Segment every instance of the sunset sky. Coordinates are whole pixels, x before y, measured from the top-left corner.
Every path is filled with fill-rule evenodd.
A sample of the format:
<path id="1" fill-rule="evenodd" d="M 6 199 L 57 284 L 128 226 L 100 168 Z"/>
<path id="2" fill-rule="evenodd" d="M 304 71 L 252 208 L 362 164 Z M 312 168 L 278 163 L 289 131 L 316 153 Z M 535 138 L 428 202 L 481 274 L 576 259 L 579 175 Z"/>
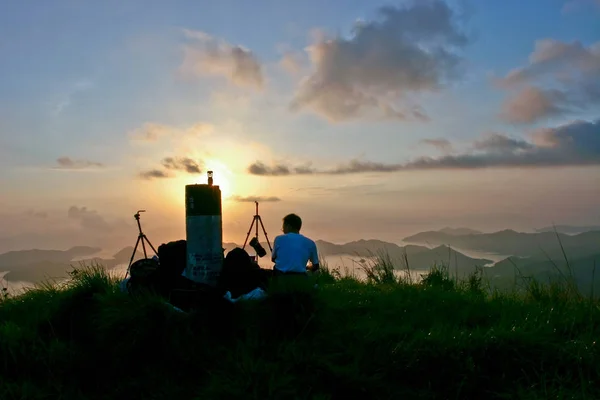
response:
<path id="1" fill-rule="evenodd" d="M 487 231 L 504 229 L 529 230 L 555 224 L 600 225 L 600 0 L 511 0 L 397 1 L 335 0 L 105 1 L 55 0 L 51 1 L 2 1 L 0 12 L 0 251 L 34 248 L 65 249 L 74 245 L 93 245 L 112 249 L 136 243 L 135 211 L 146 208 L 142 223 L 153 244 L 184 238 L 184 184 L 206 181 L 206 170 L 215 170 L 215 183 L 223 186 L 224 241 L 242 243 L 252 220 L 254 197 L 262 198 L 261 213 L 271 240 L 280 233 L 281 217 L 292 211 L 304 218 L 304 232 L 314 238 L 338 242 L 370 237 L 393 241 L 423 230 L 462 225 Z"/>

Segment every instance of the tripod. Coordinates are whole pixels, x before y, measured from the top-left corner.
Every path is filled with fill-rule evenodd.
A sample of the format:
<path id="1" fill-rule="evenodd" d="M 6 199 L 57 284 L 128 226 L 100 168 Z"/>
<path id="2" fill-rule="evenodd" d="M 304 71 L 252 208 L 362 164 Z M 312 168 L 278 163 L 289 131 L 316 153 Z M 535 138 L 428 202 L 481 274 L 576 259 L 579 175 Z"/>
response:
<path id="1" fill-rule="evenodd" d="M 258 240 L 259 230 L 259 222 L 265 237 L 271 253 L 273 250 L 266 231 L 263 224 L 262 219 L 258 212 L 258 201 L 255 201 L 256 211 L 246 237 L 243 247 L 244 250 L 253 227 L 255 225 L 255 240 L 259 247 L 261 247 Z M 252 240 L 250 243 L 254 248 L 253 241 Z M 257 253 L 258 256 L 258 250 Z"/>
<path id="2" fill-rule="evenodd" d="M 144 240 L 145 240 L 152 249 L 157 256 L 159 255 L 156 250 L 144 233 L 142 231 L 140 220 L 140 213 L 146 210 L 139 210 L 134 216 L 137 222 L 139 234 L 135 245 L 133 251 L 128 267 L 125 277 L 126 279 L 128 274 L 137 250 L 138 245 L 141 243 L 145 259 L 148 259 Z"/>

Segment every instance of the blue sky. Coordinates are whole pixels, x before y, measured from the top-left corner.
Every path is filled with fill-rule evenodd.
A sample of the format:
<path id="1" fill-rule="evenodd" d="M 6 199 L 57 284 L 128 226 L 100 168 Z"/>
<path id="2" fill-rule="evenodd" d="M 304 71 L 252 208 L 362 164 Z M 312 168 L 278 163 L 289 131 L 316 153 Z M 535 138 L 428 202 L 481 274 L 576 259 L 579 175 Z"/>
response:
<path id="1" fill-rule="evenodd" d="M 350 116 L 347 111 L 340 122 L 323 117 L 335 111 L 333 103 L 349 100 L 315 89 L 309 93 L 325 103 L 307 103 L 296 113 L 288 108 L 306 78 L 327 70 L 306 55 L 309 45 L 318 50 L 318 31 L 338 36 L 339 47 L 319 48 L 334 63 L 352 55 L 343 51 L 361 51 L 353 40 L 352 25 L 359 21 L 381 20 L 380 6 L 401 7 L 408 1 L 172 1 L 101 1 L 58 0 L 45 2 L 4 2 L 0 7 L 0 178 L 5 221 L 18 221 L 19 228 L 2 228 L 0 239 L 40 232 L 36 221 L 24 222 L 27 210 L 35 209 L 57 218 L 51 225 L 64 226 L 64 242 L 80 236 L 66 214 L 69 206 L 85 207 L 107 221 L 128 220 L 141 192 L 148 207 L 153 207 L 155 230 L 181 236 L 182 220 L 170 225 L 163 221 L 181 219 L 183 203 L 179 201 L 183 184 L 205 178 L 179 171 L 171 179 L 139 179 L 140 172 L 157 168 L 165 157 L 190 157 L 220 172 L 230 196 L 277 196 L 283 201 L 264 204 L 274 230 L 285 213 L 295 210 L 306 216 L 308 233 L 333 240 L 348 240 L 362 236 L 347 222 L 347 214 L 364 213 L 363 234 L 395 240 L 416 230 L 450 224 L 500 230 L 505 224 L 522 230 L 555 222 L 580 223 L 600 218 L 590 203 L 600 192 L 594 185 L 600 175 L 595 154 L 584 167 L 573 152 L 565 162 L 547 166 L 573 149 L 526 148 L 543 168 L 520 168 L 519 146 L 510 149 L 509 159 L 491 153 L 499 148 L 480 147 L 500 165 L 456 171 L 446 163 L 464 161 L 463 153 L 491 132 L 532 143 L 535 131 L 557 128 L 578 119 L 591 123 L 599 118 L 596 97 L 582 97 L 585 80 L 565 82 L 555 77 L 573 70 L 588 80 L 599 78 L 593 44 L 600 42 L 600 5 L 596 0 L 448 1 L 450 9 L 460 13 L 451 17 L 469 39 L 459 50 L 462 73 L 431 93 L 432 77 L 423 75 L 425 89 L 412 91 L 410 99 L 427 113 L 428 121 Z M 243 47 L 261 67 L 262 89 L 236 83 L 224 58 L 203 65 L 218 71 L 208 75 L 197 66 L 185 73 L 185 48 L 198 50 L 198 41 L 185 31 L 205 34 L 217 43 Z M 369 82 L 382 86 L 387 83 L 371 74 L 390 74 L 410 61 L 407 53 L 387 57 L 389 38 L 377 37 L 372 43 L 382 47 L 378 57 L 356 66 L 333 64 L 341 72 L 328 73 L 329 84 L 343 83 L 358 90 Z M 551 40 L 554 51 L 552 76 L 531 67 L 533 77 L 547 79 L 543 85 L 530 79 L 528 93 L 499 88 L 495 83 L 516 68 L 526 68 L 539 40 Z M 235 241 L 245 229 L 248 203 L 228 199 L 226 237 Z M 258 160 L 265 165 L 311 165 L 316 174 L 274 176 L 268 171 L 252 175 L 246 167 Z M 440 28 L 436 40 L 451 33 L 438 27 L 442 20 L 425 19 L 419 27 L 399 27 L 406 37 L 423 38 Z M 151 123 L 163 127 L 163 143 L 137 143 L 131 139 Z M 328 172 L 355 159 L 378 164 L 378 168 L 333 175 Z M 280 64 L 286 50 L 301 58 L 305 69 L 290 75 Z M 441 168 L 405 172 L 406 165 L 423 157 L 433 158 Z M 550 197 L 560 199 L 555 185 L 569 188 L 576 197 L 524 211 Z M 455 150 L 450 161 L 440 149 L 421 143 L 426 139 L 445 139 Z M 498 115 L 510 100 L 510 92 L 523 97 L 507 118 Z M 511 208 L 502 212 L 497 193 L 519 193 L 509 201 Z M 197 123 L 212 127 L 209 132 L 186 136 Z M 354 187 L 354 200 L 339 204 L 343 190 Z M 56 168 L 60 156 L 77 163 L 71 168 Z M 400 93 L 413 83 L 395 81 L 389 86 Z M 380 104 L 398 104 L 378 92 L 371 93 Z M 440 195 L 464 205 L 458 208 L 439 201 Z M 568 59 L 577 42 L 585 49 Z M 487 188 L 490 178 L 507 186 Z M 376 66 L 377 61 L 397 62 L 396 66 Z M 465 198 L 478 199 L 475 211 L 469 202 Z M 340 222 L 333 228 L 326 218 Z"/>

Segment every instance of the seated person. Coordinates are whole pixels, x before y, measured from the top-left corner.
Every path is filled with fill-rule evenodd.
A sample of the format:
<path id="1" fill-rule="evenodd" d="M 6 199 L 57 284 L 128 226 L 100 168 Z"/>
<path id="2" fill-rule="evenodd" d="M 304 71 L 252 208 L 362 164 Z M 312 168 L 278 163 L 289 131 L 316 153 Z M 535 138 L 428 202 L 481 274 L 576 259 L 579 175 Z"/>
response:
<path id="1" fill-rule="evenodd" d="M 319 268 L 319 262 L 317 248 L 315 242 L 304 235 L 300 234 L 300 230 L 302 226 L 302 221 L 300 217 L 295 214 L 289 214 L 283 218 L 283 234 L 276 237 L 273 244 L 272 260 L 275 264 L 273 268 L 274 275 L 283 274 L 306 274 L 308 260 L 312 265 L 311 271 L 317 271 Z"/>
<path id="2" fill-rule="evenodd" d="M 266 290 L 268 277 L 265 270 L 262 270 L 259 265 L 254 262 L 246 251 L 238 247 L 232 250 L 226 255 L 220 275 L 218 285 L 221 290 L 230 292 L 233 298 L 236 298 L 258 288 Z"/>

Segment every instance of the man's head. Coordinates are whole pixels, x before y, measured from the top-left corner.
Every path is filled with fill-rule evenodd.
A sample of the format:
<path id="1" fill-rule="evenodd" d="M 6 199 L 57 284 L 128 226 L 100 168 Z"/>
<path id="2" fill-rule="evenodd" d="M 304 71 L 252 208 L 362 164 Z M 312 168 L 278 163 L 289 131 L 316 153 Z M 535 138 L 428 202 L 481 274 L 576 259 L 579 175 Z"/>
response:
<path id="1" fill-rule="evenodd" d="M 298 215 L 294 214 L 287 214 L 283 219 L 283 232 L 287 234 L 288 233 L 299 233 L 302 226 L 302 221 L 300 217 Z"/>

